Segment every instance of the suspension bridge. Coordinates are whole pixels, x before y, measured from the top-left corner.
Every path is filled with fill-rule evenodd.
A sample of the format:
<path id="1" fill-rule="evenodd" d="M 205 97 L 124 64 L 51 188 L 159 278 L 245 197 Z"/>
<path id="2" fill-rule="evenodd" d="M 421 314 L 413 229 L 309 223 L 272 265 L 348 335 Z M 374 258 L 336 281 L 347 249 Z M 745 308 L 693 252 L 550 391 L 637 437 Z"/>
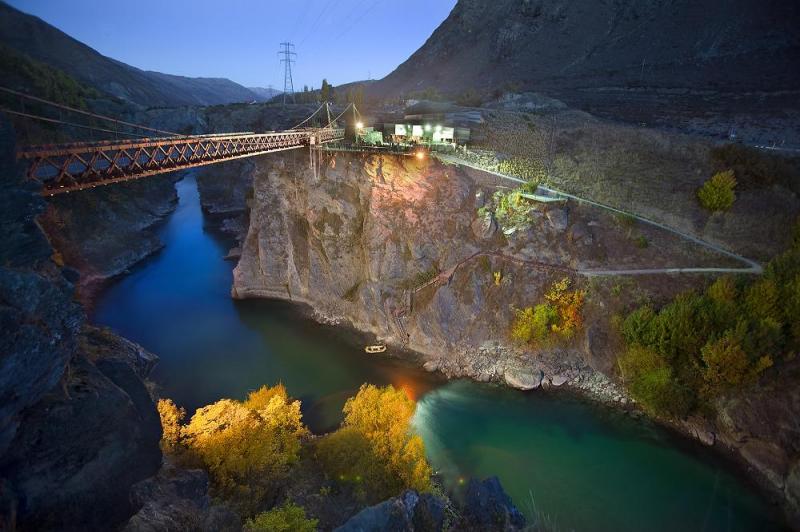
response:
<path id="1" fill-rule="evenodd" d="M 283 151 L 323 145 L 344 139 L 344 129 L 337 126 L 337 122 L 351 107 L 355 120 L 359 113 L 354 104 L 349 104 L 336 118 L 331 118 L 330 107 L 327 102 L 322 103 L 311 115 L 290 129 L 260 133 L 248 132 L 221 133 L 198 135 L 185 135 L 132 123 L 74 108 L 1 87 L 1 91 L 104 121 L 121 126 L 158 134 L 158 136 L 70 143 L 28 146 L 18 150 L 17 158 L 27 162 L 26 176 L 40 184 L 44 195 L 49 196 L 132 180 L 168 172 Z M 0 109 L 7 114 L 24 118 L 97 130 L 108 133 L 119 133 L 114 130 L 77 124 L 8 109 Z M 309 127 L 313 119 L 324 111 L 327 119 L 321 118 L 322 127 Z"/>

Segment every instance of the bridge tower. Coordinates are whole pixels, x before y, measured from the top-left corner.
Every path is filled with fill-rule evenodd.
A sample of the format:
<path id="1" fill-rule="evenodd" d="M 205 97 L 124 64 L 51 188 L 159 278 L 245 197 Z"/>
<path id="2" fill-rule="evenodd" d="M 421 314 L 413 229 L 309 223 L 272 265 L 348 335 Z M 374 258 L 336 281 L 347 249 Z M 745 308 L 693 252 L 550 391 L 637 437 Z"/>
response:
<path id="1" fill-rule="evenodd" d="M 281 48 L 278 52 L 278 54 L 283 57 L 279 60 L 284 64 L 284 80 L 283 103 L 285 105 L 287 101 L 287 96 L 291 98 L 292 103 L 295 103 L 292 74 L 292 69 L 291 65 L 296 61 L 292 57 L 298 55 L 294 51 L 294 44 L 290 42 L 280 43 Z"/>

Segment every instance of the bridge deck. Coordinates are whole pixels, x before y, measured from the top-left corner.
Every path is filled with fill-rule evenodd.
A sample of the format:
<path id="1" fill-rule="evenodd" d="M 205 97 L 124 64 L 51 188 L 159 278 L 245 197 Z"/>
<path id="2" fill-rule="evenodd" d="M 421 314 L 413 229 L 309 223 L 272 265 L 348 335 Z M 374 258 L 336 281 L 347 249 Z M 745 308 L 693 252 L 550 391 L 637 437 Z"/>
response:
<path id="1" fill-rule="evenodd" d="M 41 183 L 46 196 L 136 179 L 151 175 L 264 154 L 322 144 L 342 139 L 344 135 L 344 129 L 324 128 L 320 129 L 303 129 L 264 133 L 238 133 L 139 139 L 122 141 L 107 141 L 35 146 L 20 150 L 17 157 L 31 162 L 27 172 L 29 178 Z"/>

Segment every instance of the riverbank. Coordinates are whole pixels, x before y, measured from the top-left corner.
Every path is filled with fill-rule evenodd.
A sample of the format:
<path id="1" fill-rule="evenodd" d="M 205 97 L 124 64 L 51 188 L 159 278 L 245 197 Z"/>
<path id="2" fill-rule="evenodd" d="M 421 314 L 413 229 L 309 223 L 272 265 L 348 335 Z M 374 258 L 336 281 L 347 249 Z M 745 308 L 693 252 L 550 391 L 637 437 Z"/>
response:
<path id="1" fill-rule="evenodd" d="M 261 347 L 261 342 L 288 341 L 287 330 L 300 337 L 317 335 L 319 327 L 305 326 L 296 330 L 289 320 L 264 327 L 261 301 L 233 302 L 224 294 L 232 283 L 229 267 L 210 267 L 226 254 L 228 248 L 203 236 L 203 218 L 198 207 L 193 215 L 190 211 L 168 218 L 177 224 L 173 230 L 166 226 L 159 229 L 159 237 L 170 244 L 148 261 L 142 270 L 131 268 L 131 273 L 121 278 L 103 295 L 111 303 L 97 311 L 111 313 L 101 320 L 163 356 L 154 377 L 171 391 L 185 389 L 187 394 L 202 390 L 206 398 L 193 400 L 198 404 L 207 404 L 210 398 L 241 395 L 241 390 L 252 389 L 277 376 L 301 396 L 324 397 L 328 385 L 315 381 L 309 382 L 309 376 L 318 373 L 327 377 L 348 375 L 349 386 L 354 387 L 365 381 L 389 382 L 400 386 L 420 381 L 418 374 L 390 364 L 391 373 L 382 368 L 388 360 L 363 355 L 363 339 L 358 341 L 334 359 L 326 350 L 300 345 L 275 358 L 277 352 Z M 498 346 L 478 344 L 474 365 L 454 365 L 449 377 L 464 376 L 464 368 L 474 367 L 480 379 L 504 383 L 506 374 L 513 375 L 505 361 L 520 362 L 511 351 L 498 353 Z M 321 426 L 340 412 L 342 392 L 331 392 L 331 399 L 319 400 L 319 406 L 312 406 L 306 414 Z M 449 286 L 437 287 L 436 293 L 453 289 L 459 294 L 460 275 L 464 273 L 479 279 L 490 278 L 479 266 L 456 275 Z M 213 283 L 214 305 L 208 305 L 192 294 L 195 286 L 204 286 Z M 585 342 L 579 342 L 564 354 L 556 353 L 554 362 L 558 363 L 585 348 Z M 317 318 L 326 322 L 343 320 L 342 314 L 324 313 L 325 307 L 318 309 Z M 514 499 L 526 500 L 527 491 L 524 485 L 515 483 Z M 153 312 L 154 307 L 170 314 L 170 332 L 165 334 L 163 314 Z M 301 370 L 294 376 L 287 375 L 285 368 L 296 366 L 302 359 Z M 142 311 L 138 318 L 123 310 L 131 304 Z M 249 355 L 219 358 L 215 353 L 241 353 L 243 348 Z M 336 330 L 330 328 L 332 336 L 324 342 L 327 350 L 335 342 Z M 429 304 L 437 295 L 422 293 L 420 301 Z M 184 296 L 192 298 L 184 308 L 174 306 Z M 486 454 L 482 452 L 465 459 L 464 463 L 480 459 Z M 550 395 L 533 394 L 535 400 L 551 401 Z M 232 311 L 236 324 L 243 320 L 244 328 L 236 327 L 227 314 Z M 582 373 L 576 372 L 572 380 L 592 384 L 592 380 L 581 381 Z M 510 476 L 514 469 L 498 464 Z M 423 355 L 422 364 L 432 361 L 431 356 Z M 210 357 L 220 362 L 209 369 Z M 275 306 L 267 306 L 268 314 L 276 311 Z M 190 353 L 193 359 L 189 366 L 185 362 Z M 385 333 L 378 328 L 378 334 L 385 339 Z M 364 366 L 374 368 L 362 373 Z M 514 271 L 506 270 L 510 279 Z M 185 327 L 175 321 L 178 316 Z M 426 394 L 424 386 L 418 393 Z M 197 323 L 207 324 L 199 329 Z M 565 420 L 551 420 L 557 424 Z M 190 183 L 181 182 L 181 188 Z"/>
<path id="2" fill-rule="evenodd" d="M 681 517 L 686 523 L 703 521 L 705 514 L 722 528 L 729 514 L 743 524 L 766 520 L 778 530 L 774 514 L 728 463 L 685 439 L 677 446 L 669 434 L 645 420 L 635 420 L 589 401 L 572 399 L 573 394 L 563 387 L 524 393 L 504 387 L 461 380 L 446 381 L 411 364 L 404 350 L 399 357 L 366 355 L 363 346 L 376 340 L 351 330 L 303 319 L 314 311 L 288 302 L 258 299 L 232 301 L 228 289 L 232 281 L 230 262 L 222 261 L 231 242 L 212 237 L 190 179 L 178 183 L 182 202 L 159 233 L 167 247 L 104 291 L 92 317 L 158 353 L 161 360 L 153 375 L 162 393 L 190 411 L 224 397 L 242 398 L 263 384 L 282 382 L 291 395 L 303 401 L 303 420 L 316 432 L 328 432 L 340 422 L 342 404 L 362 383 L 389 384 L 405 390 L 417 400 L 418 415 L 414 425 L 423 433 L 431 461 L 453 489 L 459 490 L 459 478 L 499 475 L 504 487 L 530 518 L 530 490 L 534 493 L 537 508 L 561 516 L 560 523 L 574 529 L 677 528 L 673 494 L 692 494 L 681 499 Z M 725 496 L 709 502 L 716 481 Z"/>

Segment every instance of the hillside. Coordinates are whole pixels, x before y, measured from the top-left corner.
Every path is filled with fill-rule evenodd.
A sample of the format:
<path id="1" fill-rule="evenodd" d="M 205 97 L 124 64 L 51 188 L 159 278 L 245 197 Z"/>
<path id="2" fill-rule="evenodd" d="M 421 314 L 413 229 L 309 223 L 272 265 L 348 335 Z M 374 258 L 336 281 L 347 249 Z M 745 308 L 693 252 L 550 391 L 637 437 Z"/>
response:
<path id="1" fill-rule="evenodd" d="M 258 97 L 264 101 L 268 101 L 277 95 L 282 94 L 282 91 L 273 88 L 255 87 L 247 87 L 251 92 L 255 93 Z"/>
<path id="2" fill-rule="evenodd" d="M 373 86 L 375 93 L 392 96 L 433 88 L 442 93 L 457 95 L 470 88 L 490 96 L 500 90 L 531 90 L 554 96 L 569 104 L 602 115 L 625 115 L 633 120 L 650 121 L 669 114 L 674 122 L 678 114 L 699 116 L 736 113 L 748 107 L 778 111 L 787 107 L 792 109 L 800 84 L 800 4 L 778 0 L 665 0 L 649 0 L 638 2 L 579 0 L 498 0 L 490 3 L 477 0 L 460 0 L 446 20 L 439 26 L 423 46 L 393 72 Z M 680 104 L 681 112 L 669 109 Z"/>
<path id="3" fill-rule="evenodd" d="M 260 95 L 230 80 L 222 78 L 191 78 L 141 70 L 104 56 L 36 17 L 25 14 L 0 1 L 0 42 L 37 60 L 59 69 L 87 85 L 127 101 L 150 106 L 206 105 L 265 100 Z"/>

